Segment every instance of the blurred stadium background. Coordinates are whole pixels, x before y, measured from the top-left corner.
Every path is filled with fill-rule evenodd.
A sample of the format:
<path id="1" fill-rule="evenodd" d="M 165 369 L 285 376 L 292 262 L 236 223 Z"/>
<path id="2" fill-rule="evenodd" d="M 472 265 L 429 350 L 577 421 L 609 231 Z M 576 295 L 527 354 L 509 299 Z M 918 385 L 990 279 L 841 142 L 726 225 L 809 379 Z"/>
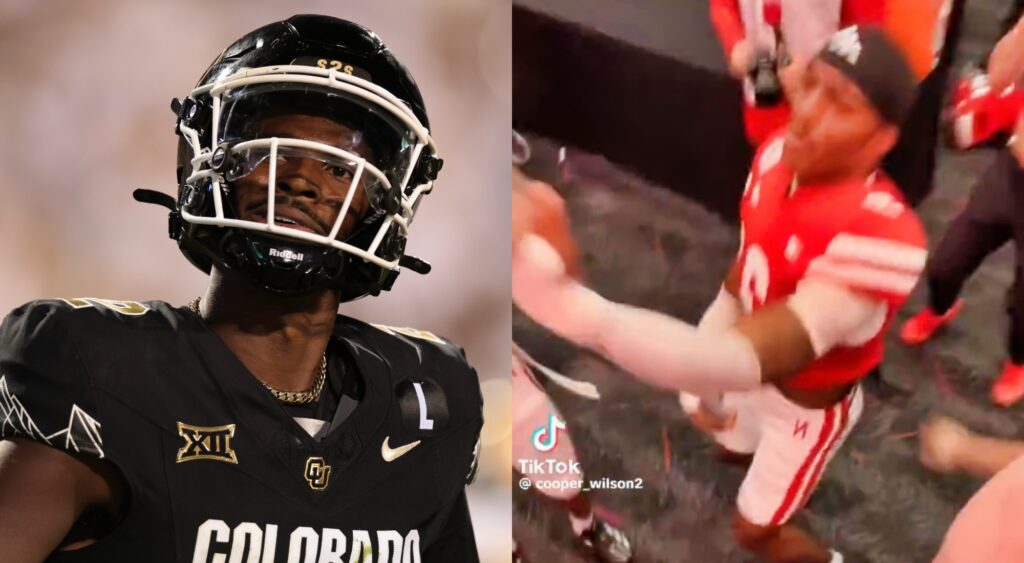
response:
<path id="1" fill-rule="evenodd" d="M 469 491 L 481 557 L 486 562 L 506 560 L 511 549 L 509 388 L 510 356 L 509 132 L 511 125 L 511 8 L 506 0 L 408 0 L 271 2 L 242 0 L 165 2 L 0 0 L 0 128 L 0 309 L 4 313 L 28 300 L 44 297 L 90 296 L 134 300 L 159 299 L 182 305 L 204 289 L 206 277 L 187 263 L 167 236 L 165 211 L 133 202 L 130 191 L 139 186 L 173 193 L 176 145 L 170 99 L 184 96 L 215 56 L 232 41 L 256 27 L 300 13 L 321 13 L 358 21 L 376 31 L 417 77 L 446 166 L 434 191 L 425 202 L 413 227 L 409 252 L 435 265 L 429 277 L 404 272 L 392 293 L 343 306 L 344 314 L 375 322 L 428 329 L 463 344 L 480 375 L 487 405 L 483 455 L 477 483 Z"/>

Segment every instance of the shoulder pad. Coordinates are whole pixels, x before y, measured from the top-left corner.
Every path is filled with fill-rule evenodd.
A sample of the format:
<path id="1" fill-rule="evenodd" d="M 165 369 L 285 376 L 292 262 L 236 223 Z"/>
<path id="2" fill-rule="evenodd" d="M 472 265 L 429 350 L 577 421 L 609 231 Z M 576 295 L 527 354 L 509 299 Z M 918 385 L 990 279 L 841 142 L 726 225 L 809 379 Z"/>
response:
<path id="1" fill-rule="evenodd" d="M 483 402 L 479 377 L 467 360 L 463 349 L 451 341 L 424 330 L 371 324 L 342 317 L 339 321 L 349 328 L 346 338 L 363 339 L 390 369 L 392 387 L 393 415 L 411 440 L 427 440 L 432 442 L 445 469 L 439 472 L 438 488 L 442 490 L 460 489 L 473 480 L 476 471 L 480 434 L 483 422 Z"/>
<path id="2" fill-rule="evenodd" d="M 402 338 L 406 337 L 431 343 L 441 348 L 447 352 L 454 352 L 465 360 L 465 356 L 463 350 L 452 342 L 436 335 L 428 331 L 406 327 L 398 327 L 369 323 L 375 328 L 391 336 Z"/>
<path id="3" fill-rule="evenodd" d="M 75 309 L 62 300 L 32 302 L 14 309 L 0 325 L 0 438 L 20 436 L 70 452 L 91 454 L 100 457 L 104 455 L 99 423 L 97 419 L 90 380 L 79 356 L 74 336 L 68 327 L 67 316 Z"/>
<path id="4" fill-rule="evenodd" d="M 373 337 L 382 343 L 381 350 L 391 367 L 394 378 L 395 400 L 401 412 L 404 426 L 415 435 L 438 436 L 482 414 L 482 399 L 478 375 L 468 362 L 463 349 L 449 340 L 423 330 L 374 324 L 369 330 L 374 332 Z M 431 417 L 422 417 L 423 405 Z"/>
<path id="5" fill-rule="evenodd" d="M 817 273 L 848 288 L 888 302 L 893 309 L 900 307 L 918 283 L 926 268 L 928 254 L 926 234 L 913 210 L 903 208 L 881 213 L 876 210 L 861 209 L 859 214 L 831 239 L 824 253 Z M 899 205 L 900 201 L 879 196 L 876 201 Z M 815 270 L 813 262 L 809 274 Z"/>
<path id="6" fill-rule="evenodd" d="M 889 240 L 927 250 L 927 241 L 924 229 L 915 211 L 907 205 L 899 195 L 887 190 L 872 190 L 865 195 L 857 214 L 845 229 L 855 234 Z"/>

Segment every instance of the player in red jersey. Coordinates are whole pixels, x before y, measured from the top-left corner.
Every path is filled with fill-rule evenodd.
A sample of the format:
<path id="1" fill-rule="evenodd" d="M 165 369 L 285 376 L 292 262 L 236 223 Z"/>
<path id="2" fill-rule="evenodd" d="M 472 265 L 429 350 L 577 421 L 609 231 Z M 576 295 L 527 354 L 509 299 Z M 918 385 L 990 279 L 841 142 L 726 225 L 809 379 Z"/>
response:
<path id="1" fill-rule="evenodd" d="M 719 430 L 714 436 L 736 452 L 753 454 L 751 466 L 739 492 L 733 534 L 742 546 L 773 562 L 842 562 L 841 556 L 789 523 L 791 517 L 806 501 L 860 414 L 863 405 L 857 381 L 881 361 L 883 332 L 915 284 L 926 260 L 926 242 L 920 223 L 895 186 L 877 170 L 880 160 L 897 141 L 899 126 L 914 100 L 914 80 L 905 59 L 877 28 L 853 27 L 838 31 L 817 56 L 785 77 L 786 96 L 793 102 L 793 116 L 786 132 L 772 137 L 757 154 L 741 206 L 743 236 L 738 261 L 698 328 L 653 311 L 610 302 L 567 275 L 561 256 L 539 236 L 524 234 L 514 251 L 513 297 L 523 311 L 557 334 L 596 351 L 648 383 L 705 397 L 725 396 L 716 415 L 697 400 L 701 420 Z"/>

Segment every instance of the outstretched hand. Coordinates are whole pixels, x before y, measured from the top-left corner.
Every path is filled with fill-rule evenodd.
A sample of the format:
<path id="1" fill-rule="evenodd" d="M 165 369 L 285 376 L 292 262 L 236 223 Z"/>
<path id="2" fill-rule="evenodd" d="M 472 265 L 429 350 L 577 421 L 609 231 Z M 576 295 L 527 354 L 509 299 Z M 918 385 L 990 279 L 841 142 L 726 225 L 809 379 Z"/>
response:
<path id="1" fill-rule="evenodd" d="M 604 330 L 612 304 L 585 286 L 570 274 L 566 263 L 560 253 L 544 238 L 533 234 L 525 234 L 513 252 L 512 285 L 513 300 L 521 311 L 537 323 L 558 335 L 581 346 L 591 348 L 600 347 L 601 335 Z"/>
<path id="2" fill-rule="evenodd" d="M 565 262 L 559 254 L 544 238 L 532 233 L 524 233 L 513 251 L 512 293 L 514 302 L 529 316 L 542 324 L 544 319 L 556 312 L 551 309 L 558 304 L 552 300 L 559 294 L 559 288 L 572 281 L 567 272 Z"/>
<path id="3" fill-rule="evenodd" d="M 935 416 L 921 424 L 919 436 L 919 458 L 923 465 L 934 471 L 942 473 L 949 473 L 958 470 L 958 461 L 965 443 L 970 436 L 970 432 L 958 422 L 950 418 L 942 416 Z"/>
<path id="4" fill-rule="evenodd" d="M 581 270 L 578 258 L 578 248 L 570 227 L 569 218 L 563 198 L 550 184 L 529 179 L 514 167 L 513 172 L 512 242 L 513 253 L 525 235 L 532 234 L 543 238 L 560 256 L 570 276 L 581 279 Z"/>

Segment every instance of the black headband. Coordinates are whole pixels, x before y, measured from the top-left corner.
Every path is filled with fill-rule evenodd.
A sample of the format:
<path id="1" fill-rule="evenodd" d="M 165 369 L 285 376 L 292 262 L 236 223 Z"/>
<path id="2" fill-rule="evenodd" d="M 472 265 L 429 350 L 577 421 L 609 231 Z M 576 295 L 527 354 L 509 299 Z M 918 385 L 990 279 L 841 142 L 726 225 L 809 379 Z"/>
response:
<path id="1" fill-rule="evenodd" d="M 836 32 L 817 55 L 818 59 L 840 71 L 856 84 L 885 121 L 899 126 L 910 112 L 916 95 L 916 79 L 902 52 L 894 45 L 880 29 L 869 26 L 851 26 Z"/>

